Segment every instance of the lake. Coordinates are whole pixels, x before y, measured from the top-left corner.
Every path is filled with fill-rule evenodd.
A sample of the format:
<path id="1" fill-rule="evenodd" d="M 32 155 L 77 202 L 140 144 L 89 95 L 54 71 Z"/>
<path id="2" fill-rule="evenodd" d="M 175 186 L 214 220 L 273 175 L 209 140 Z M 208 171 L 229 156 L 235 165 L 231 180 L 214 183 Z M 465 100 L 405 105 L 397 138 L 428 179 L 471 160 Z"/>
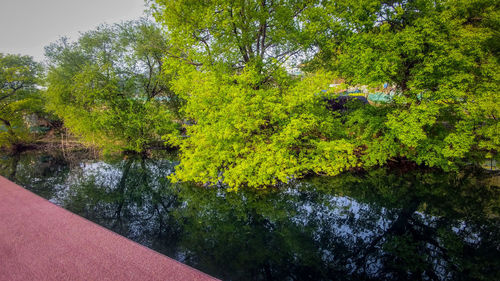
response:
<path id="1" fill-rule="evenodd" d="M 223 280 L 500 280 L 500 185 L 498 177 L 489 172 L 472 168 L 456 173 L 446 173 L 428 169 L 410 170 L 402 168 L 379 168 L 368 171 L 345 173 L 336 177 L 324 177 L 316 176 L 261 190 L 240 189 L 236 192 L 229 192 L 222 186 L 201 186 L 187 183 L 173 184 L 167 178 L 177 164 L 175 155 L 162 154 L 150 159 L 129 156 L 117 158 L 99 159 L 85 153 L 41 152 L 30 151 L 14 155 L 0 156 L 0 174 L 60 206 L 141 244 Z"/>

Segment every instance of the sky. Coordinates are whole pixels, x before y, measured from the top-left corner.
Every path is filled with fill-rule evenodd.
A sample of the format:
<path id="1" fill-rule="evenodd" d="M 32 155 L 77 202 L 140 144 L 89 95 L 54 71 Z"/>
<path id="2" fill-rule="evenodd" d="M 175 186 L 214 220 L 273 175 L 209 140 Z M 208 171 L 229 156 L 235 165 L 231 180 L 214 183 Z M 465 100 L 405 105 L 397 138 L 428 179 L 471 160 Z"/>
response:
<path id="1" fill-rule="evenodd" d="M 103 23 L 118 23 L 125 20 L 137 19 L 145 15 L 145 9 L 144 0 L 0 0 L 0 53 L 20 54 L 33 56 L 36 61 L 42 61 L 44 57 L 44 47 L 64 36 L 73 41 L 79 37 L 79 33 L 91 30 Z"/>

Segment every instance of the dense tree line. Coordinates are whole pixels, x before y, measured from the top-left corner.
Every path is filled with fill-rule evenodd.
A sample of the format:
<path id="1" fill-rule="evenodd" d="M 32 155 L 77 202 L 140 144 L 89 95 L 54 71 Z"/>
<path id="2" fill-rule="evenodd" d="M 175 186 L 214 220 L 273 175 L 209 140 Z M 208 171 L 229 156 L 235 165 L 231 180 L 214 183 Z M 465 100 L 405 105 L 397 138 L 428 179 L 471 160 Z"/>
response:
<path id="1" fill-rule="evenodd" d="M 472 163 L 480 163 L 487 158 L 497 158 L 500 144 L 498 116 L 500 109 L 498 89 L 500 76 L 499 57 L 500 27 L 498 2 L 490 0 L 389 0 L 331 1 L 309 0 L 177 1 L 151 0 L 153 14 L 162 27 L 144 20 L 97 28 L 84 34 L 74 44 L 63 39 L 47 47 L 46 109 L 61 118 L 68 129 L 84 141 L 110 151 L 127 150 L 142 152 L 161 142 L 179 147 L 181 160 L 172 179 L 205 183 L 222 182 L 233 187 L 244 185 L 256 187 L 275 184 L 311 173 L 333 175 L 355 168 L 366 168 L 404 159 L 422 165 L 450 170 Z M 394 95 L 389 103 L 373 105 L 350 101 L 340 110 L 334 110 L 330 105 L 347 86 L 363 86 L 374 92 L 385 82 L 393 87 Z M 329 88 L 336 81 L 344 81 L 340 86 Z M 299 68 L 302 75 L 292 75 Z"/>
<path id="2" fill-rule="evenodd" d="M 394 159 L 408 159 L 416 163 L 448 170 L 489 157 L 496 157 L 500 141 L 498 119 L 500 109 L 497 88 L 499 84 L 498 43 L 499 39 L 498 2 L 485 0 L 471 1 L 450 0 L 434 1 L 417 0 L 413 1 L 213 1 L 203 2 L 158 0 L 155 7 L 157 20 L 166 26 L 174 55 L 167 58 L 169 70 L 177 73 L 172 82 L 174 91 L 187 101 L 183 111 L 194 123 L 186 127 L 188 138 L 177 142 L 181 148 L 181 162 L 174 179 L 217 182 L 221 181 L 232 186 L 244 184 L 260 186 L 288 180 L 311 172 L 332 175 L 353 168 L 380 165 Z M 350 103 L 346 111 L 336 112 L 326 109 L 330 93 L 320 94 L 334 78 L 343 78 L 348 84 L 375 87 L 385 82 L 394 85 L 398 95 L 388 105 L 373 106 Z M 290 67 L 303 67 L 305 73 L 300 79 L 288 74 Z"/>

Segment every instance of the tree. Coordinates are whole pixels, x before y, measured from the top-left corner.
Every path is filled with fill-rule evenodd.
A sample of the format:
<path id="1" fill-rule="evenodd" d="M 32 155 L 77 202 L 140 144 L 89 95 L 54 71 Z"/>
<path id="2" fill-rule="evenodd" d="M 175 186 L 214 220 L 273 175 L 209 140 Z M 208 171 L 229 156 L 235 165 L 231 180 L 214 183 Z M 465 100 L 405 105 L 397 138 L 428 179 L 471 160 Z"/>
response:
<path id="1" fill-rule="evenodd" d="M 42 98 L 39 90 L 37 86 L 40 85 L 40 77 L 42 73 L 42 69 L 41 65 L 34 61 L 32 57 L 26 56 L 6 54 L 0 54 L 0 121 L 3 125 L 0 132 L 0 146 L 18 146 L 25 142 L 29 141 L 29 129 L 24 119 L 29 114 L 38 113 L 42 112 L 43 104 Z"/>
<path id="2" fill-rule="evenodd" d="M 168 46 L 159 28 L 153 24 L 143 20 L 110 26 L 105 25 L 83 34 L 76 43 L 69 43 L 65 38 L 46 47 L 46 55 L 49 60 L 48 87 L 48 108 L 63 119 L 65 126 L 88 143 L 104 148 L 108 151 L 127 150 L 142 152 L 150 146 L 161 141 L 160 136 L 176 131 L 177 108 L 180 100 L 169 90 L 168 79 L 162 73 L 164 68 L 163 61 Z"/>
<path id="3" fill-rule="evenodd" d="M 185 125 L 187 137 L 169 140 L 181 148 L 181 164 L 176 170 L 175 179 L 214 183 L 220 181 L 235 187 L 245 184 L 256 187 L 289 180 L 312 171 L 319 173 L 336 174 L 346 169 L 357 165 L 353 147 L 339 138 L 343 133 L 335 129 L 340 124 L 328 110 L 322 97 L 318 94 L 328 83 L 328 74 L 313 75 L 302 81 L 286 72 L 287 62 L 293 61 L 294 55 L 307 55 L 307 50 L 301 42 L 302 30 L 301 15 L 306 8 L 312 5 L 312 1 L 221 1 L 217 2 L 169 1 L 156 1 L 156 18 L 165 24 L 172 47 L 169 51 L 169 70 L 176 71 L 172 89 L 187 102 L 182 111 L 191 122 Z"/>
<path id="4" fill-rule="evenodd" d="M 315 36 L 317 46 L 321 50 L 310 64 L 315 67 L 331 69 L 354 84 L 377 85 L 387 82 L 394 85 L 399 95 L 388 108 L 361 108 L 345 118 L 358 146 L 365 146 L 364 159 L 365 164 L 382 164 L 392 157 L 406 157 L 418 163 L 448 169 L 467 162 L 481 161 L 485 157 L 497 157 L 500 143 L 498 116 L 500 112 L 500 102 L 497 90 L 500 76 L 498 56 L 499 40 L 498 2 L 486 0 L 469 1 L 455 0 L 427 1 L 325 1 L 324 6 L 308 10 L 309 23 L 306 29 Z"/>

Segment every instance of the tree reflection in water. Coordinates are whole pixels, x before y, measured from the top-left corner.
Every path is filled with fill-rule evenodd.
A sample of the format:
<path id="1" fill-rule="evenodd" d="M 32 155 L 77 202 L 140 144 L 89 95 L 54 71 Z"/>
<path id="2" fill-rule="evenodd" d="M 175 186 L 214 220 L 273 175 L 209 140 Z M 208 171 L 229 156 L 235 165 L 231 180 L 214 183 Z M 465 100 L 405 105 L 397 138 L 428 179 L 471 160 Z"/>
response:
<path id="1" fill-rule="evenodd" d="M 243 188 L 237 193 L 227 192 L 221 187 L 203 187 L 187 184 L 172 184 L 164 177 L 173 171 L 176 163 L 166 159 L 129 158 L 124 160 L 84 160 L 80 158 L 69 161 L 57 156 L 25 154 L 20 156 L 4 157 L 0 160 L 0 173 L 58 204 L 116 232 L 194 267 L 225 280 L 498 280 L 500 259 L 500 190 L 498 184 L 488 179 L 488 175 L 477 171 L 469 170 L 456 174 L 420 170 L 409 172 L 383 168 L 364 173 L 348 173 L 333 178 L 315 177 L 264 190 L 248 190 Z"/>

